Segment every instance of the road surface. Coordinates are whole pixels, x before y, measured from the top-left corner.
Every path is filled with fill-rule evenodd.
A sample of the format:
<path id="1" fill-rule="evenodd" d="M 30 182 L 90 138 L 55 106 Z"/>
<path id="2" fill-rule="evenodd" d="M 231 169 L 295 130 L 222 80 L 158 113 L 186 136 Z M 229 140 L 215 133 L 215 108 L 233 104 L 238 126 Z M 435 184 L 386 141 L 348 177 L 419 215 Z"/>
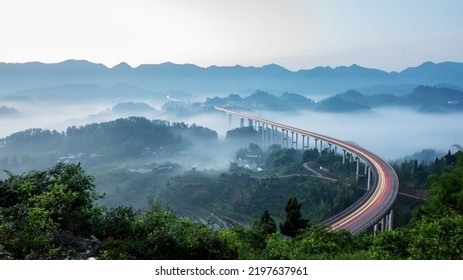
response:
<path id="1" fill-rule="evenodd" d="M 330 143 L 356 155 L 371 168 L 372 173 L 370 190 L 366 192 L 364 196 L 348 208 L 322 223 L 330 225 L 331 229 L 335 231 L 345 229 L 355 234 L 359 233 L 369 228 L 374 225 L 389 213 L 397 197 L 399 185 L 398 178 L 394 170 L 388 163 L 369 151 L 350 143 L 345 142 L 334 138 L 298 128 L 275 122 L 263 119 L 247 114 L 234 111 L 219 107 L 215 107 L 215 109 L 226 113 L 230 115 L 234 115 L 264 124 L 307 136 Z"/>

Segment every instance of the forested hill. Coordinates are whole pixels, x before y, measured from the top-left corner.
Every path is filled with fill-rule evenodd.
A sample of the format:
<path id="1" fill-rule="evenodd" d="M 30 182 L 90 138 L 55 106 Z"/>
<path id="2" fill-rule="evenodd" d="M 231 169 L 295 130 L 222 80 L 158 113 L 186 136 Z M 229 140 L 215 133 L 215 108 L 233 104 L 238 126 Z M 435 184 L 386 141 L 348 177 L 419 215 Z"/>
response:
<path id="1" fill-rule="evenodd" d="M 131 117 L 107 122 L 90 124 L 79 127 L 74 126 L 68 127 L 66 131 L 60 132 L 41 129 L 30 129 L 15 133 L 7 137 L 0 139 L 0 155 L 19 155 L 58 152 L 62 154 L 74 154 L 78 153 L 91 154 L 108 158 L 138 156 L 143 153 L 152 153 L 159 150 L 184 149 L 196 139 L 207 139 L 212 140 L 217 139 L 217 133 L 207 128 L 195 125 L 188 125 L 184 123 L 172 123 L 161 120 L 150 120 L 140 117 Z"/>
<path id="2" fill-rule="evenodd" d="M 381 94 L 367 95 L 357 91 L 352 90 L 323 99 L 317 102 L 299 94 L 285 92 L 281 97 L 264 91 L 257 91 L 250 95 L 244 98 L 237 94 L 233 94 L 223 97 L 208 98 L 203 104 L 207 106 L 217 106 L 240 110 L 264 110 L 281 111 L 304 110 L 312 110 L 326 112 L 353 112 L 383 107 L 396 108 L 407 108 L 414 109 L 422 113 L 440 113 L 463 112 L 463 91 L 461 90 L 442 87 L 418 86 L 412 92 L 400 96 L 392 94 Z"/>
<path id="3" fill-rule="evenodd" d="M 61 163 L 45 171 L 31 171 L 21 175 L 8 174 L 8 178 L 0 181 L 0 260 L 9 259 L 85 259 L 89 258 L 106 259 L 177 259 L 248 259 L 253 260 L 316 259 L 426 259 L 463 260 L 463 152 L 449 156 L 457 162 L 449 163 L 442 174 L 434 174 L 428 178 L 430 185 L 425 205 L 418 211 L 409 227 L 395 229 L 378 234 L 375 238 L 369 233 L 354 236 L 344 230 L 333 232 L 322 226 L 311 226 L 301 215 L 301 206 L 295 198 L 291 198 L 285 207 L 286 217 L 285 224 L 281 224 L 279 233 L 275 222 L 266 209 L 260 219 L 246 227 L 239 226 L 214 230 L 206 225 L 176 216 L 171 210 L 162 211 L 159 203 L 149 200 L 147 208 L 138 210 L 128 206 L 109 209 L 94 204 L 100 196 L 96 191 L 91 176 L 87 175 L 80 165 L 68 165 Z M 304 222 L 297 232 L 289 233 L 286 225 L 295 225 Z"/>

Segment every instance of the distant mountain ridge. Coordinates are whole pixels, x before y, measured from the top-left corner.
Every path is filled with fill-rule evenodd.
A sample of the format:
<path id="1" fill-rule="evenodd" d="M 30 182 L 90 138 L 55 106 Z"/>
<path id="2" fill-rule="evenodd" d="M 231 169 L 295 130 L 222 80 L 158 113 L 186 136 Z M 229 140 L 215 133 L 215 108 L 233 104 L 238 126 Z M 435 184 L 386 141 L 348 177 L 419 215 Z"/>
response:
<path id="1" fill-rule="evenodd" d="M 279 92 L 295 92 L 308 96 L 315 94 L 327 96 L 352 89 L 368 88 L 381 90 L 381 87 L 387 90 L 400 88 L 408 85 L 407 89 L 413 88 L 419 85 L 433 86 L 440 84 L 463 88 L 463 63 L 455 62 L 446 62 L 438 63 L 426 62 L 418 66 L 408 68 L 400 72 L 388 72 L 376 69 L 365 68 L 355 64 L 350 66 L 328 67 L 318 67 L 307 70 L 291 71 L 275 64 L 266 65 L 261 67 L 225 66 L 212 66 L 204 68 L 191 64 L 176 64 L 172 63 L 152 64 L 144 64 L 134 68 L 124 62 L 111 68 L 101 65 L 83 60 L 69 60 L 58 63 L 48 64 L 38 62 L 22 63 L 0 63 L 0 96 L 23 90 L 55 86 L 63 84 L 95 84 L 106 89 L 116 84 L 134 85 L 148 92 L 165 92 L 173 90 L 184 91 L 202 97 L 210 96 L 211 93 L 225 95 L 249 89 L 269 89 Z M 390 92 L 367 92 L 371 93 L 392 93 Z"/>
<path id="2" fill-rule="evenodd" d="M 258 91 L 244 98 L 239 95 L 234 94 L 224 97 L 207 98 L 203 105 L 211 107 L 216 106 L 239 110 L 251 111 L 256 110 L 286 111 L 295 110 L 313 110 L 323 112 L 332 112 L 337 113 L 363 111 L 381 107 L 403 107 L 414 109 L 423 113 L 440 113 L 463 112 L 463 91 L 441 87 L 418 86 L 411 93 L 401 96 L 389 94 L 366 95 L 354 90 L 350 90 L 346 92 L 329 97 L 317 102 L 298 94 L 285 92 L 282 96 L 276 96 L 266 92 Z"/>

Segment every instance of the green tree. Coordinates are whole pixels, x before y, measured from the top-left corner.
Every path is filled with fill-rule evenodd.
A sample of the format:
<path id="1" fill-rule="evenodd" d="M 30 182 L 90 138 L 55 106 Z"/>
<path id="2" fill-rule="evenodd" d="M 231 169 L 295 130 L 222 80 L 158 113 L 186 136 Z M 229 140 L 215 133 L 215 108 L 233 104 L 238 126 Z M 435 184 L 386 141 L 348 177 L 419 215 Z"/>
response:
<path id="1" fill-rule="evenodd" d="M 430 195 L 428 201 L 432 210 L 438 213 L 447 213 L 449 210 L 454 211 L 458 214 L 463 214 L 463 152 L 457 152 L 458 159 L 456 163 L 450 166 L 448 172 L 439 175 L 435 174 L 430 176 L 429 178 L 432 183 L 431 188 L 427 191 Z M 451 158 L 450 154 L 445 157 L 447 158 Z"/>
<path id="2" fill-rule="evenodd" d="M 275 221 L 271 218 L 270 214 L 266 208 L 264 212 L 262 215 L 259 220 L 258 225 L 259 223 L 260 232 L 264 235 L 268 235 L 276 232 L 276 225 Z"/>
<path id="3" fill-rule="evenodd" d="M 451 211 L 443 216 L 424 216 L 419 220 L 411 231 L 410 245 L 407 249 L 411 255 L 411 259 L 452 259 L 459 260 L 463 259 L 463 215 L 458 215 L 454 212 Z"/>
<path id="4" fill-rule="evenodd" d="M 290 197 L 285 208 L 286 214 L 286 220 L 282 225 L 280 222 L 280 230 L 282 234 L 292 237 L 296 237 L 301 229 L 309 228 L 309 220 L 302 218 L 301 211 L 302 206 L 295 197 Z"/>
<path id="5" fill-rule="evenodd" d="M 58 251 L 70 249 L 75 245 L 81 250 L 86 251 L 84 239 L 90 237 L 94 229 L 94 223 L 100 213 L 98 208 L 94 207 L 94 202 L 100 197 L 95 190 L 92 177 L 86 174 L 84 170 L 78 165 L 59 163 L 46 171 L 31 171 L 22 175 L 17 175 L 7 172 L 8 178 L 0 183 L 0 242 L 13 257 L 19 259 L 37 259 L 57 257 Z"/>

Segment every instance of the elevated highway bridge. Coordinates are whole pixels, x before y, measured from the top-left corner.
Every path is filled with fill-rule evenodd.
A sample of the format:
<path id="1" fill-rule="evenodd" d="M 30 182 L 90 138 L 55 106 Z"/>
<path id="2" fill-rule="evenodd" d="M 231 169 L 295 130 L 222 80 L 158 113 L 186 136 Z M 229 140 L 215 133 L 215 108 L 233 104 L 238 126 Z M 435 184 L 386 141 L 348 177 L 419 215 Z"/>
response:
<path id="1" fill-rule="evenodd" d="M 271 121 L 247 114 L 234 111 L 219 107 L 215 107 L 216 110 L 221 111 L 229 115 L 230 119 L 233 114 L 241 118 L 241 126 L 244 126 L 244 120 L 247 119 L 249 126 L 255 126 L 257 130 L 262 131 L 262 139 L 263 143 L 274 144 L 281 140 L 282 147 L 290 147 L 289 142 L 290 138 L 292 148 L 301 146 L 303 151 L 309 148 L 309 141 L 310 137 L 314 138 L 316 148 L 320 142 L 320 152 L 322 149 L 323 140 L 329 145 L 330 151 L 334 145 L 334 152 L 338 153 L 338 148 L 343 150 L 343 164 L 347 158 L 351 160 L 355 157 L 357 163 L 356 174 L 357 180 L 360 175 L 359 165 L 361 160 L 365 165 L 365 176 L 367 176 L 367 191 L 364 196 L 348 208 L 323 222 L 322 223 L 330 226 L 332 230 L 337 231 L 343 229 L 349 230 L 352 234 L 357 234 L 370 228 L 373 227 L 376 234 L 379 225 L 381 231 L 391 229 L 393 225 L 393 213 L 392 208 L 398 194 L 399 184 L 398 178 L 394 170 L 388 163 L 372 153 L 364 149 L 353 144 L 313 132 Z M 301 145 L 298 145 L 300 135 L 302 139 Z"/>

